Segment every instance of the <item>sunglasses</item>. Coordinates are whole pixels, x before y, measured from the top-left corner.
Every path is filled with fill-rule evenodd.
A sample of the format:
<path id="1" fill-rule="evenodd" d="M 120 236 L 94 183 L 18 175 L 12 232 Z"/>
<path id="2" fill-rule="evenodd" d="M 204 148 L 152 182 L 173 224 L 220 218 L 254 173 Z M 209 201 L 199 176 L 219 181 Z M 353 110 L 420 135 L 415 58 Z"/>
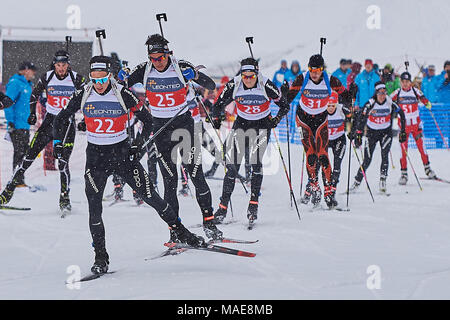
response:
<path id="1" fill-rule="evenodd" d="M 157 58 L 154 58 L 150 57 L 150 60 L 153 62 L 160 62 L 165 60 L 166 58 L 166 56 L 164 55 L 161 56 Z"/>
<path id="2" fill-rule="evenodd" d="M 249 76 L 242 74 L 242 79 L 248 80 L 253 79 L 254 79 L 258 76 L 255 74 L 254 74 L 250 76 Z"/>
<path id="3" fill-rule="evenodd" d="M 377 95 L 383 95 L 387 94 L 387 91 L 385 90 L 378 90 L 377 93 Z"/>
<path id="4" fill-rule="evenodd" d="M 318 72 L 323 71 L 324 68 L 322 67 L 316 68 L 308 67 L 309 71 L 312 72 Z"/>
<path id="5" fill-rule="evenodd" d="M 95 84 L 103 84 L 107 82 L 109 78 L 110 74 L 109 72 L 108 75 L 106 77 L 100 78 L 94 78 L 90 76 L 90 80 Z"/>

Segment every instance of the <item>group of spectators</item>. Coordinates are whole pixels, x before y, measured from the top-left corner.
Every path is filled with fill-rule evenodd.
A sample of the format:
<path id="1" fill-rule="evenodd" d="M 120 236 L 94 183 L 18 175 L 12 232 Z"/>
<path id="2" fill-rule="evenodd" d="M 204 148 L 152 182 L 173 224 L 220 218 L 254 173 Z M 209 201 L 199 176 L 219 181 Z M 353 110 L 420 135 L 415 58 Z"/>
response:
<path id="1" fill-rule="evenodd" d="M 35 65 L 31 62 L 25 61 L 19 65 L 18 72 L 11 77 L 6 85 L 6 92 L 4 93 L 0 92 L 0 110 L 4 109 L 5 116 L 7 123 L 7 134 L 6 139 L 11 141 L 14 147 L 13 162 L 13 170 L 19 165 L 23 158 L 27 149 L 30 135 L 29 134 L 30 126 L 28 122 L 28 118 L 30 114 L 30 99 L 32 92 L 33 85 L 32 81 L 35 77 L 37 69 Z"/>
<path id="2" fill-rule="evenodd" d="M 380 81 L 385 83 L 388 94 L 390 94 L 400 87 L 400 75 L 396 72 L 391 64 L 386 64 L 382 70 L 379 66 L 370 59 L 366 59 L 364 63 L 364 70 L 361 63 L 352 61 L 351 59 L 341 59 L 339 67 L 331 74 L 339 79 L 344 86 L 348 89 L 352 83 L 356 84 L 358 89 L 355 100 L 355 107 L 361 107 L 373 96 L 375 89 L 375 82 Z M 435 65 L 425 66 L 421 68 L 422 77 L 418 76 L 414 78 L 414 86 L 422 90 L 425 96 L 433 103 L 450 103 L 450 59 L 444 63 L 443 71 L 437 75 Z M 285 79 L 290 85 L 297 75 L 302 72 L 298 61 L 294 59 L 289 70 L 287 67 L 287 61 L 282 59 L 280 69 L 276 71 L 273 77 L 273 82 L 280 88 Z"/>

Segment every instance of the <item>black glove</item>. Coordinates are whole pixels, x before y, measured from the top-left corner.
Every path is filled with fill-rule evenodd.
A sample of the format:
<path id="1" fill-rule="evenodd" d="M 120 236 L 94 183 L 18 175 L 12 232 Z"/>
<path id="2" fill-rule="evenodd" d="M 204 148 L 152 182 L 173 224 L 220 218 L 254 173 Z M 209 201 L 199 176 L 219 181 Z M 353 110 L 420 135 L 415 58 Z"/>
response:
<path id="1" fill-rule="evenodd" d="M 35 125 L 37 121 L 37 117 L 35 112 L 31 112 L 29 116 L 27 122 L 29 123 L 27 124 L 34 125 Z"/>
<path id="2" fill-rule="evenodd" d="M 405 131 L 403 130 L 401 130 L 399 134 L 399 142 L 402 143 L 406 141 L 407 139 L 407 135 Z"/>
<path id="3" fill-rule="evenodd" d="M 224 121 L 226 119 L 225 114 L 221 114 L 220 116 L 211 116 L 212 123 L 210 124 L 216 129 L 220 129 L 222 121 Z M 207 122 L 209 122 L 209 118 L 207 116 Z"/>
<path id="4" fill-rule="evenodd" d="M 58 159 L 62 157 L 63 153 L 63 149 L 64 149 L 62 142 L 59 140 L 54 140 L 53 143 L 53 156 Z"/>
<path id="5" fill-rule="evenodd" d="M 77 124 L 77 128 L 80 132 L 81 131 L 85 132 L 86 130 L 86 124 L 84 119 Z"/>
<path id="6" fill-rule="evenodd" d="M 348 132 L 347 136 L 350 141 L 352 141 L 355 137 L 354 138 L 355 134 L 353 130 L 350 130 L 350 132 Z"/>
<path id="7" fill-rule="evenodd" d="M 281 120 L 281 119 L 278 115 L 274 117 L 272 117 L 268 120 L 270 121 L 269 125 L 269 129 L 274 128 L 276 128 L 279 123 Z"/>
<path id="8" fill-rule="evenodd" d="M 289 84 L 285 79 L 281 87 L 280 86 L 280 90 L 282 94 L 282 96 L 287 97 L 289 90 Z"/>
<path id="9" fill-rule="evenodd" d="M 141 136 L 138 136 L 132 143 L 130 147 L 129 152 L 130 160 L 134 160 L 139 159 L 140 151 L 141 153 L 143 142 L 143 138 L 142 140 Z"/>
<path id="10" fill-rule="evenodd" d="M 129 152 L 130 160 L 133 160 L 138 158 L 139 151 L 139 147 L 135 144 L 133 143 L 130 147 Z"/>
<path id="11" fill-rule="evenodd" d="M 356 131 L 354 142 L 356 148 L 359 148 L 362 144 L 362 138 L 363 136 L 362 131 L 358 130 L 359 131 Z"/>

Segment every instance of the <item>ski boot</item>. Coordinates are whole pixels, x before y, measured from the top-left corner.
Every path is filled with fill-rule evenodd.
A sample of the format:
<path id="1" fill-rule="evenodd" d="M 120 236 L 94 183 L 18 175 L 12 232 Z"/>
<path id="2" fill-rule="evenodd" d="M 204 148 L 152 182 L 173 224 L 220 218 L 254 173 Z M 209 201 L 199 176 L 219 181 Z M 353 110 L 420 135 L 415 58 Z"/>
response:
<path id="1" fill-rule="evenodd" d="M 399 184 L 402 185 L 406 185 L 408 180 L 408 176 L 407 171 L 406 169 L 401 169 L 401 176 L 399 180 Z"/>
<path id="2" fill-rule="evenodd" d="M 185 197 L 188 197 L 189 195 L 189 191 L 188 193 L 189 188 L 187 182 L 185 185 L 183 182 L 182 187 L 177 194 Z"/>
<path id="3" fill-rule="evenodd" d="M 13 195 L 14 192 L 13 191 L 8 189 L 8 185 L 0 195 L 0 205 L 4 205 L 8 203 L 11 199 Z"/>
<path id="4" fill-rule="evenodd" d="M 136 193 L 137 192 L 133 190 L 133 198 L 136 203 L 137 206 L 139 206 L 143 204 L 144 202 L 140 196 Z"/>
<path id="5" fill-rule="evenodd" d="M 386 185 L 386 178 L 388 178 L 384 175 L 383 174 L 380 178 L 379 188 L 380 192 L 385 193 L 386 193 L 387 190 Z"/>
<path id="6" fill-rule="evenodd" d="M 218 208 L 214 215 L 216 225 L 222 223 L 226 216 L 227 212 L 227 206 L 224 205 L 220 203 Z"/>
<path id="7" fill-rule="evenodd" d="M 114 185 L 114 197 L 115 201 L 118 201 L 123 200 L 123 185 L 121 184 L 118 184 Z"/>
<path id="8" fill-rule="evenodd" d="M 104 247 L 100 249 L 99 250 L 95 249 L 95 261 L 92 267 L 91 268 L 91 272 L 95 274 L 102 274 L 107 273 L 109 265 L 109 257 L 107 253 L 105 248 Z"/>
<path id="9" fill-rule="evenodd" d="M 321 198 L 321 190 L 319 185 L 318 182 L 314 182 L 316 183 L 311 183 L 311 201 L 314 207 L 315 208 L 319 206 L 320 206 Z"/>
<path id="10" fill-rule="evenodd" d="M 175 240 L 174 242 L 184 243 L 191 246 L 195 247 L 199 247 L 207 245 L 206 244 L 204 238 L 200 236 L 198 236 L 193 233 L 192 233 L 187 229 L 185 227 L 178 219 L 177 222 L 173 225 L 168 228 L 171 230 L 171 239 Z"/>
<path id="11" fill-rule="evenodd" d="M 20 177 L 20 174 L 17 178 L 13 178 L 6 186 L 2 193 L 0 195 L 0 204 L 3 205 L 7 204 L 11 199 L 13 197 L 14 191 L 17 186 L 23 178 Z"/>
<path id="12" fill-rule="evenodd" d="M 217 240 L 223 238 L 223 232 L 218 229 L 215 224 L 214 213 L 213 215 L 213 210 L 211 207 L 210 209 L 206 209 L 202 210 L 203 218 L 203 232 L 204 230 L 206 236 L 210 239 Z"/>
<path id="13" fill-rule="evenodd" d="M 71 205 L 68 191 L 64 191 L 60 193 L 59 206 L 61 211 L 71 211 Z"/>
<path id="14" fill-rule="evenodd" d="M 247 212 L 247 217 L 249 220 L 249 225 L 254 224 L 254 223 L 257 218 L 258 206 L 258 202 L 256 201 L 250 201 L 249 204 Z"/>
<path id="15" fill-rule="evenodd" d="M 424 165 L 425 173 L 429 179 L 436 179 L 437 177 L 435 173 L 430 167 L 430 163 L 426 163 L 428 164 Z"/>
<path id="16" fill-rule="evenodd" d="M 169 243 L 181 243 L 181 242 L 178 237 L 177 233 L 171 228 L 169 228 L 170 234 L 170 238 L 168 242 Z"/>
<path id="17" fill-rule="evenodd" d="M 209 170 L 204 173 L 205 178 L 213 177 L 219 165 L 218 163 L 214 162 L 212 166 Z"/>
<path id="18" fill-rule="evenodd" d="M 349 192 L 353 192 L 357 190 L 359 187 L 361 183 L 361 181 L 359 181 L 355 180 L 353 184 L 349 189 Z"/>
<path id="19" fill-rule="evenodd" d="M 324 190 L 324 199 L 329 209 L 333 209 L 333 208 L 337 207 L 338 203 L 335 198 L 335 196 L 336 188 L 330 185 L 331 186 L 326 186 Z"/>
<path id="20" fill-rule="evenodd" d="M 311 186 L 309 182 L 308 183 L 306 186 L 304 194 L 300 199 L 300 202 L 305 205 L 308 204 L 311 198 L 312 194 Z"/>

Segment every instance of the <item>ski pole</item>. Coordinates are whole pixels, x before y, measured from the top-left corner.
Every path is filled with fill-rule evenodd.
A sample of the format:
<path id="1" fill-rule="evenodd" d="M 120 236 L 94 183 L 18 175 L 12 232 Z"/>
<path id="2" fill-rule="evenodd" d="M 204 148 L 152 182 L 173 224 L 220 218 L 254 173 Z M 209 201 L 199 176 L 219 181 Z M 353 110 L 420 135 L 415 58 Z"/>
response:
<path id="1" fill-rule="evenodd" d="M 351 144 L 349 144 L 349 150 L 348 155 L 349 159 L 348 164 L 348 174 L 347 187 L 346 204 L 347 210 L 349 207 L 349 196 L 350 180 L 351 162 Z"/>
<path id="2" fill-rule="evenodd" d="M 351 153 L 352 141 L 353 140 L 349 139 L 350 140 L 348 156 L 349 156 L 348 167 L 347 184 L 347 188 L 346 203 L 347 211 L 349 208 L 349 203 L 350 185 L 350 181 L 351 161 Z M 352 99 L 350 121 L 350 134 L 352 130 L 354 123 L 354 104 L 355 100 L 353 99 Z"/>
<path id="3" fill-rule="evenodd" d="M 301 174 L 300 191 L 300 199 L 302 196 L 303 179 L 304 175 L 304 167 L 305 155 L 304 146 L 303 148 L 302 163 Z"/>
<path id="4" fill-rule="evenodd" d="M 251 46 L 252 43 L 253 45 L 253 37 L 246 37 L 246 39 L 245 39 L 248 44 L 249 50 L 252 58 L 254 58 Z"/>
<path id="5" fill-rule="evenodd" d="M 407 151 L 403 144 L 404 143 L 399 144 L 401 145 L 402 149 L 405 153 L 409 163 L 413 171 L 413 173 L 418 184 L 421 191 L 423 191 L 422 187 L 419 180 L 417 176 L 413 165 L 411 161 Z"/>
<path id="6" fill-rule="evenodd" d="M 102 45 L 102 41 L 101 38 L 106 39 L 106 34 L 104 29 L 100 29 L 102 30 L 98 30 L 95 32 L 98 40 L 100 51 L 100 52 L 103 57 L 104 53 Z"/>
<path id="7" fill-rule="evenodd" d="M 225 159 L 227 154 L 225 152 L 223 148 L 224 144 L 218 132 L 217 132 L 215 128 L 214 131 L 216 134 L 218 138 L 221 145 L 222 158 L 223 164 L 226 170 L 226 163 Z M 208 120 L 211 124 L 213 123 L 212 119 L 209 113 L 201 100 L 197 94 L 196 93 L 196 98 L 198 103 L 202 106 L 202 108 L 205 113 Z M 248 191 L 244 183 L 240 177 L 238 172 L 233 162 L 229 161 L 231 165 L 231 167 L 240 181 L 244 189 L 246 194 L 248 194 Z"/>
<path id="8" fill-rule="evenodd" d="M 72 44 L 72 36 L 66 36 L 65 38 L 66 46 L 66 50 L 69 54 L 69 46 L 71 42 Z"/>
<path id="9" fill-rule="evenodd" d="M 389 153 L 392 167 L 392 169 L 395 169 L 394 161 L 393 160 L 392 152 L 390 149 Z"/>
<path id="10" fill-rule="evenodd" d="M 221 152 L 225 175 L 226 175 L 227 171 L 226 166 L 226 160 L 225 162 L 226 155 L 224 151 L 224 145 L 220 136 L 219 132 L 214 129 L 214 131 L 216 134 L 218 138 L 221 145 Z M 197 103 L 201 105 L 203 110 L 205 113 L 211 124 L 212 124 L 212 120 L 207 110 L 202 101 L 199 97 L 197 93 L 195 96 Z M 234 217 L 234 212 L 231 197 L 230 198 L 229 202 L 230 204 L 230 208 L 232 216 L 233 219 Z M 245 185 L 241 179 L 240 177 L 239 179 L 246 193 L 248 195 L 248 191 Z M 232 167 L 236 173 L 236 176 L 239 177 L 239 175 L 237 170 L 233 165 Z"/>
<path id="11" fill-rule="evenodd" d="M 154 139 L 169 125 L 174 121 L 179 114 L 189 106 L 187 104 L 182 108 L 169 120 L 156 132 L 152 135 L 152 137 L 147 140 L 142 146 L 141 148 L 145 148 L 149 143 L 153 142 Z"/>
<path id="12" fill-rule="evenodd" d="M 375 202 L 374 199 L 372 192 L 369 185 L 365 171 L 363 168 L 355 146 L 353 141 L 352 139 L 351 143 L 353 147 L 353 149 L 357 159 L 360 166 L 360 168 L 362 172 L 368 189 L 371 197 L 373 201 L 374 202 Z"/>
<path id="13" fill-rule="evenodd" d="M 286 116 L 286 121 L 287 137 L 288 155 L 288 162 L 289 174 L 289 178 L 292 179 L 291 168 L 291 164 L 290 147 L 290 133 L 289 118 L 287 114 Z M 291 196 L 290 203 L 291 209 L 292 207 L 292 193 Z"/>
<path id="14" fill-rule="evenodd" d="M 445 145 L 448 151 L 449 150 L 450 150 L 448 145 L 442 132 L 432 111 L 430 110 L 432 109 L 428 109 L 435 123 L 436 127 L 438 130 Z"/>
<path id="15" fill-rule="evenodd" d="M 275 139 L 280 156 L 284 169 L 288 183 L 290 190 L 291 195 L 291 199 L 293 199 L 294 203 L 297 213 L 300 221 L 301 219 L 301 218 L 297 204 L 294 194 L 290 178 L 289 177 L 284 159 L 282 153 L 281 149 L 276 133 L 275 128 L 273 128 L 273 131 Z"/>
<path id="16" fill-rule="evenodd" d="M 320 54 L 322 57 L 323 45 L 327 44 L 326 43 L 326 38 L 321 37 L 320 40 L 320 45 L 321 43 L 320 48 Z"/>
<path id="17" fill-rule="evenodd" d="M 164 37 L 162 25 L 161 20 L 167 21 L 167 17 L 166 13 L 159 13 L 161 14 L 156 14 L 156 19 L 158 20 L 161 33 L 161 36 Z"/>

